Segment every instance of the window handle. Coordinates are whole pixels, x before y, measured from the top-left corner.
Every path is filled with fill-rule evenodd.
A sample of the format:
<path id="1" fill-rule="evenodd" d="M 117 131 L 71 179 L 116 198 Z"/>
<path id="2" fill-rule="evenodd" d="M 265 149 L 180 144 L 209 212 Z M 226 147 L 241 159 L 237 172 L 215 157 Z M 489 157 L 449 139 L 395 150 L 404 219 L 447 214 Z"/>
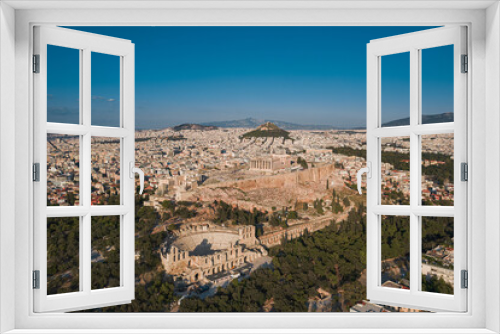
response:
<path id="1" fill-rule="evenodd" d="M 367 174 L 367 178 L 370 179 L 371 177 L 371 162 L 367 162 L 367 167 L 359 169 L 357 173 L 357 187 L 359 194 L 362 194 L 362 188 L 361 190 L 362 184 L 362 174 L 365 173 Z"/>
<path id="2" fill-rule="evenodd" d="M 130 162 L 130 178 L 134 179 L 135 177 L 135 173 L 139 174 L 140 185 L 140 189 L 139 194 L 142 194 L 144 189 L 144 172 L 139 168 L 135 167 L 134 162 Z"/>

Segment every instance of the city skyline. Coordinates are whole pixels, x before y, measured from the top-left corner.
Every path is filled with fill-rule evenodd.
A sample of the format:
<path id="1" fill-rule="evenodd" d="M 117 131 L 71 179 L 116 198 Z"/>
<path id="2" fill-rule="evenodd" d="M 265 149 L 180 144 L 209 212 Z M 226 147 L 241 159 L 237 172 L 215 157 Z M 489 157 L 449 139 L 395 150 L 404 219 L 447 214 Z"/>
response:
<path id="1" fill-rule="evenodd" d="M 145 173 L 144 194 L 136 196 L 136 285 L 136 289 L 148 291 L 129 304 L 106 311 L 215 312 L 245 311 L 310 312 L 364 312 L 373 308 L 378 312 L 404 312 L 409 310 L 365 303 L 365 264 L 361 255 L 365 246 L 365 197 L 356 191 L 357 171 L 366 165 L 366 130 L 343 130 L 321 131 L 300 130 L 280 131 L 272 124 L 266 123 L 255 129 L 186 127 L 171 129 L 136 131 L 136 163 Z M 80 138 L 72 135 L 49 135 L 47 139 L 47 206 L 78 206 L 80 202 Z M 454 270 L 453 218 L 427 217 L 423 226 L 422 259 L 422 290 L 453 295 Z M 420 198 L 422 205 L 454 206 L 454 133 L 422 136 L 422 173 Z M 91 143 L 92 167 L 90 194 L 91 205 L 112 205 L 120 202 L 120 141 L 95 136 Z M 407 205 L 410 199 L 409 142 L 408 137 L 392 137 L 382 141 L 380 200 L 386 205 Z M 409 289 L 409 223 L 407 217 L 384 218 L 381 279 L 384 287 Z M 114 286 L 120 277 L 115 244 L 120 236 L 113 220 L 102 219 L 95 223 L 108 225 L 110 239 L 93 235 L 92 258 L 93 289 Z M 50 260 L 49 290 L 54 294 L 78 290 L 78 257 L 72 253 L 71 265 L 61 265 L 55 252 Z M 47 221 L 53 237 L 51 249 L 71 249 L 65 236 L 74 236 L 79 226 L 71 219 Z M 227 292 L 230 296 L 236 280 L 246 288 L 241 292 L 248 296 L 259 296 L 255 303 L 247 303 L 248 298 L 236 298 L 231 309 L 222 301 Z M 156 292 L 150 289 L 153 277 L 162 285 L 163 302 L 150 304 L 150 299 Z M 314 267 L 295 267 L 296 261 L 311 263 L 311 253 L 317 254 Z M 335 275 L 317 272 L 338 263 Z M 255 284 L 271 284 L 281 289 L 254 289 Z M 276 278 L 273 284 L 267 280 L 271 270 Z M 283 277 L 288 277 L 286 287 L 281 291 Z M 300 289 L 306 283 L 315 289 Z M 57 234 L 57 228 L 64 228 L 66 232 Z"/>

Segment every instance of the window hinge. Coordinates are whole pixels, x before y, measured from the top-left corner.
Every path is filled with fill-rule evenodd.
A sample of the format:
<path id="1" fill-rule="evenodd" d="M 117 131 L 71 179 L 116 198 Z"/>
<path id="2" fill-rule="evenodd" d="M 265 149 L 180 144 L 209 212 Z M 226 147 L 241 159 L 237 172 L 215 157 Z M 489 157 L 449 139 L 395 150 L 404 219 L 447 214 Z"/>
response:
<path id="1" fill-rule="evenodd" d="M 40 55 L 38 54 L 34 54 L 33 57 L 33 73 L 40 73 Z"/>
<path id="2" fill-rule="evenodd" d="M 33 289 L 40 289 L 40 271 L 38 270 L 34 270 L 32 280 L 33 278 L 33 283 L 32 285 Z"/>
<path id="3" fill-rule="evenodd" d="M 461 270 L 461 288 L 463 289 L 467 289 L 468 287 L 468 271 L 466 270 Z"/>
<path id="4" fill-rule="evenodd" d="M 40 181 L 40 164 L 38 163 L 34 163 L 32 173 L 33 173 L 32 178 L 33 176 L 33 181 L 38 182 Z"/>
<path id="5" fill-rule="evenodd" d="M 461 73 L 468 73 L 468 55 L 462 54 L 461 57 Z"/>
<path id="6" fill-rule="evenodd" d="M 461 163 L 461 181 L 468 181 L 468 164 L 466 163 Z"/>

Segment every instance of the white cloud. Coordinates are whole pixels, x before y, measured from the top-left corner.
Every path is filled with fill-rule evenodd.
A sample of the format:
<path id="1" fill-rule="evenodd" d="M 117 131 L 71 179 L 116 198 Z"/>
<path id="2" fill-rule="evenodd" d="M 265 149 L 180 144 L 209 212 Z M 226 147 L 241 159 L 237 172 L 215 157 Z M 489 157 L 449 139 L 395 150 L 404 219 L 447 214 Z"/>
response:
<path id="1" fill-rule="evenodd" d="M 92 96 L 92 100 L 100 101 L 113 102 L 116 100 L 113 98 L 109 98 L 101 96 Z"/>

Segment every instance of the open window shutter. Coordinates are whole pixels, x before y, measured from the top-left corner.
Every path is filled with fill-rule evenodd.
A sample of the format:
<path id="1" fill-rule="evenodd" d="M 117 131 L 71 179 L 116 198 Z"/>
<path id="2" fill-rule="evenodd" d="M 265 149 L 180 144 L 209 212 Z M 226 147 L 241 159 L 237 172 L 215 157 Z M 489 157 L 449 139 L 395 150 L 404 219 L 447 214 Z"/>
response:
<path id="1" fill-rule="evenodd" d="M 466 116 L 467 104 L 467 65 L 466 28 L 457 26 L 438 28 L 371 41 L 367 46 L 367 161 L 372 165 L 371 176 L 368 180 L 367 202 L 367 298 L 374 303 L 427 310 L 452 311 L 466 311 L 467 290 L 462 287 L 462 277 L 467 268 L 467 182 L 461 179 L 461 163 L 467 163 L 467 120 Z M 425 50 L 442 46 L 452 46 L 453 50 L 449 60 L 453 66 L 453 103 L 454 120 L 430 124 L 422 119 L 422 54 Z M 454 135 L 453 159 L 454 173 L 454 206 L 438 206 L 422 205 L 422 152 L 422 141 L 426 135 Z M 409 53 L 410 87 L 409 125 L 395 126 L 382 124 L 382 77 L 384 69 L 382 62 L 382 57 L 402 53 Z M 449 245 L 445 251 L 451 254 L 453 265 L 447 268 L 445 277 L 453 287 L 452 292 L 442 293 L 430 292 L 422 287 L 432 276 L 432 272 L 444 272 L 442 269 L 421 264 L 427 261 L 426 253 L 422 251 L 423 224 L 430 217 L 448 217 L 453 220 L 453 250 Z M 402 205 L 389 205 L 382 201 L 382 141 L 396 137 L 409 137 L 409 193 L 410 197 L 409 202 Z M 405 270 L 404 283 L 386 284 L 387 274 L 391 269 L 403 274 L 393 260 L 388 260 L 384 255 L 382 228 L 384 217 L 394 217 L 403 215 L 409 224 L 409 244 L 407 257 L 409 264 Z M 397 240 L 400 244 L 408 243 L 408 240 Z M 444 277 L 438 273 L 434 278 Z"/>
<path id="2" fill-rule="evenodd" d="M 63 312 L 130 303 L 134 296 L 134 175 L 130 173 L 135 164 L 134 151 L 135 131 L 134 108 L 134 45 L 131 41 L 61 28 L 40 26 L 34 29 L 33 85 L 34 97 L 34 173 L 34 239 L 34 256 L 33 287 L 35 312 Z M 79 82 L 79 90 L 71 101 L 78 105 L 79 115 L 73 123 L 59 123 L 47 119 L 47 108 L 49 96 L 47 91 L 49 71 L 69 71 L 73 68 L 55 68 L 65 66 L 63 62 L 47 68 L 48 48 L 62 48 L 76 55 L 74 64 Z M 95 54 L 109 56 L 116 60 L 117 96 L 106 101 L 116 101 L 116 108 L 119 112 L 119 119 L 114 126 L 98 126 L 91 120 L 93 99 L 92 84 L 92 60 Z M 100 168 L 92 159 L 95 138 L 106 138 L 117 147 L 113 163 L 119 167 L 113 169 L 114 182 L 119 190 L 119 202 L 112 205 L 94 205 L 93 173 Z M 58 206 L 49 205 L 48 194 L 48 181 L 53 189 L 49 189 L 49 195 L 66 191 L 64 186 L 54 186 L 53 170 L 48 178 L 48 159 L 55 171 L 68 165 L 49 156 L 48 147 L 65 156 L 78 172 L 78 177 L 73 176 L 72 182 L 78 185 L 77 198 Z M 117 276 L 110 284 L 107 277 L 96 283 L 97 270 L 99 266 L 112 269 Z M 106 227 L 96 226 L 95 217 L 100 219 Z M 75 147 L 76 151 L 72 153 L 63 152 Z M 66 178 L 66 170 L 58 171 Z M 98 243 L 102 249 L 96 248 Z"/>

